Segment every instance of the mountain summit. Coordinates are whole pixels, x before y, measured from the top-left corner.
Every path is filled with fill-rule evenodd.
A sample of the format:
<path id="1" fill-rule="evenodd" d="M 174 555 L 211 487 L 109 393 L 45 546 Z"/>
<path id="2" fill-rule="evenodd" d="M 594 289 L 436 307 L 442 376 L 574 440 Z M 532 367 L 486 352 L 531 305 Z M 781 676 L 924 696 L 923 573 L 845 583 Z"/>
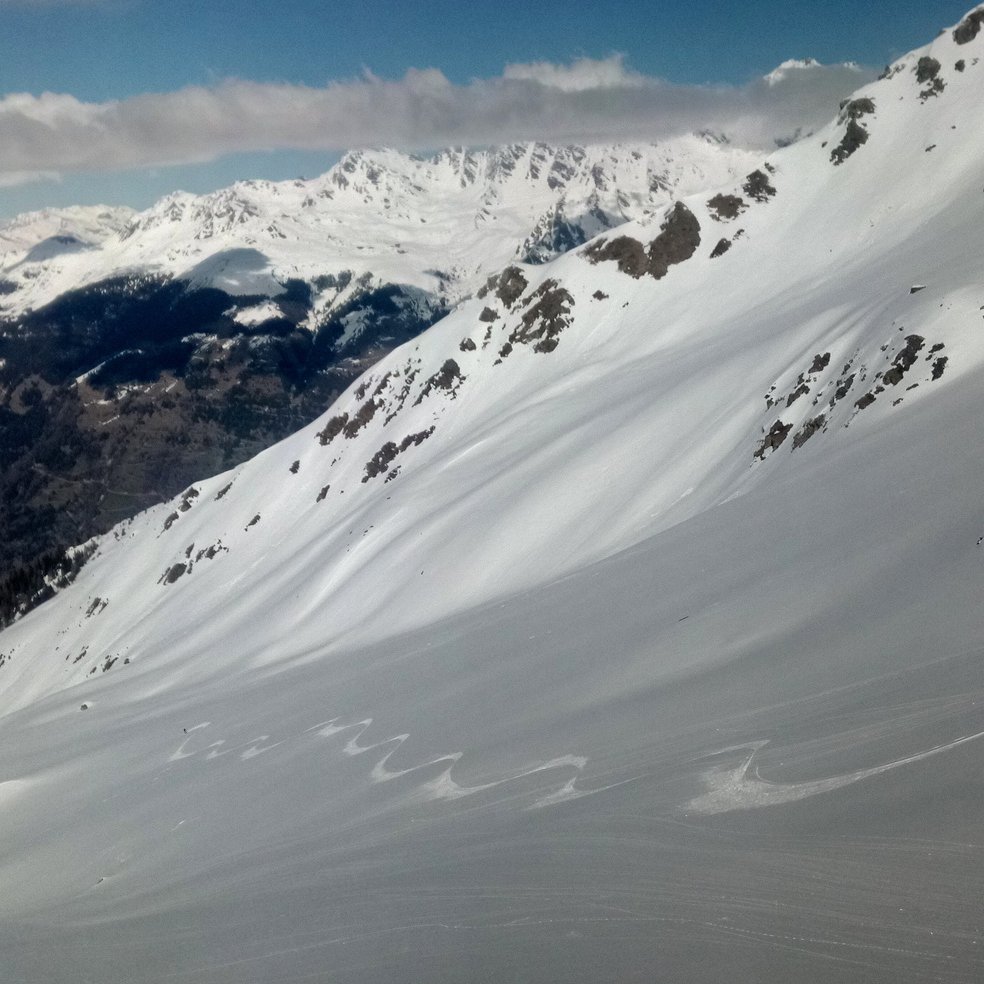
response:
<path id="1" fill-rule="evenodd" d="M 567 980 L 972 981 L 984 971 L 977 900 L 984 845 L 981 833 L 983 481 L 979 447 L 984 291 L 980 281 L 983 7 L 843 102 L 824 129 L 692 194 L 680 193 L 546 263 L 508 261 L 450 313 L 369 368 L 319 419 L 246 463 L 186 490 L 87 544 L 74 581 L 0 634 L 0 807 L 4 812 L 0 938 L 9 972 L 23 979 L 238 982 L 331 977 L 347 981 Z M 426 165 L 461 175 L 467 155 L 449 154 Z"/>
<path id="2" fill-rule="evenodd" d="M 31 221 L 38 213 L 0 226 L 0 274 L 6 282 L 0 308 L 10 316 L 47 304 L 61 293 L 124 275 L 156 274 L 228 291 L 233 296 L 277 292 L 292 277 L 309 281 L 347 271 L 353 285 L 367 275 L 377 283 L 405 284 L 456 299 L 474 290 L 489 273 L 513 260 L 541 262 L 607 228 L 666 204 L 671 197 L 714 186 L 745 171 L 757 155 L 709 135 L 691 135 L 655 144 L 555 147 L 536 142 L 480 151 L 446 150 L 426 159 L 388 150 L 351 152 L 322 177 L 283 182 L 245 181 L 208 195 L 171 194 L 143 213 L 126 215 L 126 210 L 84 210 L 93 234 L 77 236 L 78 248 L 55 249 L 60 234 L 54 222 Z M 322 286 L 313 302 L 307 325 L 311 327 L 342 299 Z M 83 212 L 41 213 L 79 223 Z"/>

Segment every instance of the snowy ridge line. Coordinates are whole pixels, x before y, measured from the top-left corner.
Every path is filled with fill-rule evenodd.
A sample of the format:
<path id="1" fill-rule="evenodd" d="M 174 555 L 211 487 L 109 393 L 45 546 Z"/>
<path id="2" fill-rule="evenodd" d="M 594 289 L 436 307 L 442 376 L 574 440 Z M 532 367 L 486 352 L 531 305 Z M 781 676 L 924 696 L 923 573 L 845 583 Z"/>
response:
<path id="1" fill-rule="evenodd" d="M 300 277 L 314 282 L 328 274 L 347 273 L 346 282 L 319 289 L 318 315 L 339 304 L 369 275 L 379 284 L 401 283 L 460 301 L 490 273 L 518 259 L 544 261 L 599 233 L 668 203 L 673 197 L 725 183 L 747 170 L 758 154 L 705 134 L 688 134 L 662 141 L 560 146 L 529 142 L 478 151 L 447 150 L 426 158 L 385 150 L 350 152 L 326 173 L 314 178 L 276 182 L 247 180 L 202 196 L 176 191 L 139 214 L 127 209 L 48 210 L 0 223 L 0 269 L 14 292 L 0 295 L 0 309 L 14 317 L 42 306 L 68 290 L 132 272 L 155 274 L 222 288 L 233 294 L 278 293 L 284 279 Z"/>

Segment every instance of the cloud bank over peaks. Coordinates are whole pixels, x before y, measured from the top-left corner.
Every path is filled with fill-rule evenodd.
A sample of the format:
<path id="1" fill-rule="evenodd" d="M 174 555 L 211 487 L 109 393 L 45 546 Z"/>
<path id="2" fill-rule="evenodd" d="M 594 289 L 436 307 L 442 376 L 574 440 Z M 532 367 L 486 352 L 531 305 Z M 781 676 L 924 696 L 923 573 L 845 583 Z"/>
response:
<path id="1" fill-rule="evenodd" d="M 795 132 L 808 132 L 834 116 L 839 102 L 874 74 L 855 65 L 790 64 L 743 87 L 676 85 L 629 70 L 620 55 L 603 59 L 582 58 L 564 66 L 545 62 L 507 65 L 500 76 L 455 85 L 438 69 L 411 69 L 400 80 L 385 80 L 367 72 L 359 79 L 331 82 L 322 87 L 230 79 L 209 87 L 197 86 L 100 103 L 85 103 L 68 94 L 10 94 L 0 97 L 0 184 L 58 173 L 111 171 L 208 162 L 230 154 L 272 150 L 337 151 L 383 145 L 414 151 L 448 145 L 486 145 L 525 140 L 586 143 L 624 140 L 657 140 L 702 129 L 725 133 L 735 143 L 766 149 Z"/>

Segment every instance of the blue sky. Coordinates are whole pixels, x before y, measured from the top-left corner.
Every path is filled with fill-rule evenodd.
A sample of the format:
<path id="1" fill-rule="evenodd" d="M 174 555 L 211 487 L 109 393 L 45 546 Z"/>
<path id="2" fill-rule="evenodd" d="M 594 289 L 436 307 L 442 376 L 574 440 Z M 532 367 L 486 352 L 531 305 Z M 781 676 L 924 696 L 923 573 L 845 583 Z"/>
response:
<path id="1" fill-rule="evenodd" d="M 713 125 L 726 126 L 725 106 L 750 98 L 748 84 L 787 58 L 813 57 L 826 64 L 854 61 L 876 69 L 960 19 L 971 4 L 964 0 L 795 3 L 754 0 L 744 3 L 710 2 L 506 0 L 481 3 L 445 0 L 251 0 L 0 0 L 0 216 L 48 204 L 103 200 L 142 206 L 176 186 L 199 192 L 244 176 L 280 178 L 323 171 L 351 141 L 425 146 L 429 140 L 490 142 L 511 136 L 508 126 L 467 126 L 464 116 L 521 118 L 522 86 L 554 85 L 546 66 L 579 66 L 575 82 L 564 81 L 567 102 L 553 101 L 516 123 L 516 139 L 534 137 L 545 119 L 567 114 L 564 131 L 544 132 L 544 138 L 625 136 L 656 137 L 679 129 L 690 105 Z M 580 135 L 574 120 L 594 85 L 624 118 L 622 127 L 602 132 L 592 122 Z M 641 109 L 639 87 L 668 110 L 662 128 L 653 109 Z M 840 74 L 824 79 L 832 95 L 862 82 Z M 306 119 L 295 107 L 304 104 L 320 140 L 302 137 Z M 400 124 L 399 113 L 416 118 L 420 135 Z M 440 113 L 460 116 L 458 127 L 442 125 Z M 710 106 L 708 89 L 718 92 L 720 107 Z M 71 98 L 41 101 L 43 92 Z M 795 117 L 786 105 L 781 126 Z M 115 142 L 99 143 L 115 127 Z M 628 105 L 614 95 L 629 92 Z"/>

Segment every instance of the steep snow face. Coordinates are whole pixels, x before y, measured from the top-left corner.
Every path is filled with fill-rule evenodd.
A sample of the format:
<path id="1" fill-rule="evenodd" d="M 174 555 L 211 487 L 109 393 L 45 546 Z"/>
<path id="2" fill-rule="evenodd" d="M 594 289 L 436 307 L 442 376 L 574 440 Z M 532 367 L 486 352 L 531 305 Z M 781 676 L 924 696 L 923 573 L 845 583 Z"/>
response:
<path id="1" fill-rule="evenodd" d="M 239 603 L 262 607 L 267 585 L 310 585 L 287 607 L 297 632 L 306 624 L 316 640 L 329 623 L 333 639 L 363 639 L 418 625 L 571 572 L 774 480 L 814 454 L 916 412 L 939 389 L 976 370 L 981 355 L 976 251 L 965 218 L 978 203 L 977 65 L 946 73 L 946 88 L 927 101 L 918 74 L 924 59 L 961 53 L 952 39 L 944 38 L 899 62 L 891 76 L 859 92 L 827 128 L 727 184 L 630 223 L 545 266 L 510 265 L 423 337 L 391 353 L 320 420 L 234 474 L 204 482 L 184 509 L 166 505 L 139 518 L 121 539 L 103 543 L 107 583 L 93 581 L 89 594 L 107 598 L 143 583 L 158 617 L 129 628 L 121 656 L 151 648 L 184 594 L 223 597 L 235 569 Z M 106 654 L 117 654 L 119 629 L 111 619 L 82 629 L 89 660 L 59 668 L 59 679 L 78 681 Z M 242 657 L 278 652 L 279 621 L 251 634 Z M 473 174 L 468 156 L 444 155 L 426 166 Z M 850 154 L 839 154 L 853 125 L 867 136 Z M 198 552 L 221 541 L 221 558 L 195 562 Z M 32 672 L 31 691 L 49 685 Z M 161 578 L 184 565 L 180 581 Z"/>
<path id="2" fill-rule="evenodd" d="M 981 861 L 982 636 L 981 370 L 984 359 L 980 161 L 983 36 L 963 25 L 896 63 L 884 79 L 858 92 L 823 131 L 720 184 L 626 223 L 546 265 L 511 264 L 427 333 L 383 359 L 314 424 L 250 462 L 114 529 L 68 589 L 0 634 L 0 808 L 5 812 L 0 935 L 7 964 L 25 980 L 112 979 L 139 965 L 143 979 L 230 982 L 333 974 L 354 981 L 723 979 L 856 981 L 973 981 L 983 972 L 977 901 Z"/>
<path id="3" fill-rule="evenodd" d="M 310 421 L 380 356 L 419 333 L 516 256 L 540 263 L 614 224 L 667 203 L 673 188 L 686 190 L 744 172 L 747 154 L 711 137 L 690 137 L 667 144 L 589 148 L 518 145 L 487 152 L 448 151 L 425 160 L 391 152 L 351 154 L 327 175 L 310 182 L 243 182 L 209 196 L 171 195 L 112 235 L 45 235 L 56 223 L 25 219 L 20 249 L 0 259 L 0 404 L 0 443 L 8 449 L 0 491 L 13 505 L 0 528 L 0 546 L 13 567 L 63 543 L 81 541 L 149 504 L 170 497 L 195 478 L 233 465 Z M 96 390 L 66 388 L 83 378 Z M 53 387 L 35 390 L 38 376 Z"/>
<path id="4" fill-rule="evenodd" d="M 313 282 L 345 272 L 353 283 L 368 274 L 377 282 L 412 285 L 452 300 L 474 289 L 485 276 L 517 257 L 543 261 L 609 227 L 665 204 L 672 196 L 715 185 L 744 172 L 752 159 L 751 153 L 709 136 L 689 136 L 658 144 L 576 147 L 523 144 L 483 152 L 445 151 L 431 158 L 416 158 L 392 151 L 350 153 L 319 179 L 282 182 L 246 181 L 202 197 L 176 192 L 138 216 L 115 213 L 101 225 L 100 248 L 31 254 L 38 237 L 10 233 L 11 246 L 0 258 L 0 272 L 11 288 L 0 300 L 0 313 L 14 315 L 28 307 L 36 308 L 66 290 L 132 271 L 172 275 L 237 294 L 275 294 L 287 278 L 302 278 Z M 313 319 L 345 300 L 326 288 Z M 88 246 L 97 245 L 93 236 L 78 237 Z"/>

